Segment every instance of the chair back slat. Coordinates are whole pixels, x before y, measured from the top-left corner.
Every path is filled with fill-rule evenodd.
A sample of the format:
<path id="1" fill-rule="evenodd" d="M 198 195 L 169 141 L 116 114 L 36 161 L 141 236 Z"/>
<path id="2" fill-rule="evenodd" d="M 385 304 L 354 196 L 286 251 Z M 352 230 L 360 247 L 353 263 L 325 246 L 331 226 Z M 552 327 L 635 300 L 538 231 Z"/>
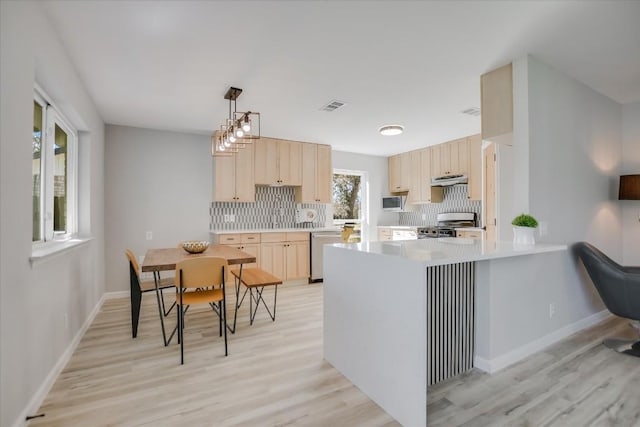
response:
<path id="1" fill-rule="evenodd" d="M 216 257 L 204 256 L 202 257 L 192 258 L 181 261 L 176 264 L 176 272 L 175 281 L 176 287 L 189 288 L 200 288 L 223 284 L 225 271 L 228 264 L 226 258 Z"/>
<path id="2" fill-rule="evenodd" d="M 126 249 L 125 251 L 126 255 L 136 272 L 140 272 L 140 268 L 137 260 L 134 254 L 130 249 Z"/>

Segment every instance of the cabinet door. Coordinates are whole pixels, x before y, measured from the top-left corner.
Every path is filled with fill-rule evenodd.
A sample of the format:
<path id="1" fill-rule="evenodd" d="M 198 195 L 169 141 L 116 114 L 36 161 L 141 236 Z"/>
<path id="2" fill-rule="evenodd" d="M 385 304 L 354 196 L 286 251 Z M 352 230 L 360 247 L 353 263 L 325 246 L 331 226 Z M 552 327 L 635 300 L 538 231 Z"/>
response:
<path id="1" fill-rule="evenodd" d="M 420 175 L 421 187 L 421 191 L 420 200 L 423 202 L 431 202 L 431 193 L 432 193 L 430 184 L 431 180 L 431 148 L 424 148 L 426 149 L 419 150 L 421 171 Z"/>
<path id="2" fill-rule="evenodd" d="M 302 162 L 301 179 L 301 187 L 295 189 L 296 203 L 316 203 L 316 159 L 317 155 L 316 144 L 306 143 L 301 143 L 301 153 Z"/>
<path id="3" fill-rule="evenodd" d="M 388 164 L 389 186 L 389 192 L 393 193 L 401 191 L 400 174 L 400 155 L 395 155 L 388 158 Z"/>
<path id="4" fill-rule="evenodd" d="M 298 186 L 302 184 L 301 169 L 301 143 L 290 141 L 279 140 L 278 146 L 279 183 L 283 185 Z"/>
<path id="5" fill-rule="evenodd" d="M 254 263 L 245 264 L 243 268 L 248 268 L 259 267 L 260 265 L 260 244 L 242 244 L 243 245 L 239 249 L 243 251 L 256 257 L 256 262 Z"/>
<path id="6" fill-rule="evenodd" d="M 254 152 L 252 147 L 245 147 L 244 149 L 240 149 L 235 155 L 235 201 L 240 202 L 255 202 L 255 191 L 254 168 Z"/>
<path id="7" fill-rule="evenodd" d="M 408 189 L 407 202 L 413 204 L 423 202 L 422 197 L 422 189 L 423 185 L 422 178 L 422 167 L 421 150 L 417 150 L 409 153 L 410 160 L 409 171 L 410 173 Z"/>
<path id="8" fill-rule="evenodd" d="M 316 202 L 321 203 L 332 203 L 332 183 L 333 171 L 332 169 L 331 146 L 327 145 L 317 145 L 316 148 L 317 151 L 316 156 Z"/>
<path id="9" fill-rule="evenodd" d="M 221 202 L 232 202 L 236 201 L 235 188 L 235 155 L 233 156 L 224 156 L 214 157 L 214 179 L 213 186 L 214 188 L 212 201 Z"/>
<path id="10" fill-rule="evenodd" d="M 442 144 L 435 145 L 430 147 L 431 155 L 430 168 L 431 178 L 439 177 L 444 175 L 441 168 L 441 156 Z"/>
<path id="11" fill-rule="evenodd" d="M 284 263 L 285 259 L 284 256 L 285 242 L 273 242 L 271 243 L 262 243 L 260 246 L 260 262 L 261 268 L 279 278 L 283 279 L 285 278 Z"/>
<path id="12" fill-rule="evenodd" d="M 468 188 L 468 195 L 471 200 L 482 200 L 482 142 L 479 134 L 467 138 L 467 142 L 469 151 L 469 159 Z"/>
<path id="13" fill-rule="evenodd" d="M 452 145 L 449 143 L 445 143 L 441 144 L 440 151 L 440 171 L 444 177 L 444 175 L 451 175 L 451 153 Z M 457 149 L 456 152 L 457 155 Z"/>
<path id="14" fill-rule="evenodd" d="M 255 184 L 266 185 L 275 185 L 279 184 L 278 158 L 278 141 L 271 138 L 261 138 L 254 143 L 255 159 L 254 163 L 255 177 Z"/>
<path id="15" fill-rule="evenodd" d="M 288 242 L 285 246 L 286 257 L 285 261 L 286 271 L 286 280 L 308 278 L 310 274 L 309 261 L 310 255 L 309 246 L 309 242 L 304 242 L 301 241 L 297 242 Z"/>
<path id="16" fill-rule="evenodd" d="M 506 65 L 481 76 L 481 117 L 482 139 L 484 140 L 512 145 L 513 121 L 513 88 L 512 63 Z"/>
<path id="17" fill-rule="evenodd" d="M 400 154 L 400 183 L 401 191 L 408 191 L 409 187 L 410 179 L 410 168 L 411 164 L 409 151 L 404 153 Z"/>
<path id="18" fill-rule="evenodd" d="M 469 151 L 467 138 L 463 138 L 454 142 L 456 148 L 455 157 L 453 151 L 453 144 L 452 148 L 451 173 L 454 174 L 469 175 Z"/>

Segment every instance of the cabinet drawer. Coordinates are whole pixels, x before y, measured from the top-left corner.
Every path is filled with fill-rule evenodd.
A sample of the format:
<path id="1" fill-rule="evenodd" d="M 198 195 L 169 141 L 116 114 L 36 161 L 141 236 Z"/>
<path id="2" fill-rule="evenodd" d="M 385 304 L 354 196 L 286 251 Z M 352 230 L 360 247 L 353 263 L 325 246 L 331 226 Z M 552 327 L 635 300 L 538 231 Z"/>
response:
<path id="1" fill-rule="evenodd" d="M 222 244 L 236 244 L 241 242 L 240 235 L 238 234 L 221 234 L 219 238 L 219 243 Z"/>
<path id="2" fill-rule="evenodd" d="M 456 233 L 456 237 L 470 238 L 474 238 L 481 239 L 482 237 L 482 232 L 480 231 L 457 231 Z"/>
<path id="3" fill-rule="evenodd" d="M 307 232 L 289 232 L 287 233 L 286 234 L 286 241 L 309 241 L 311 235 Z"/>
<path id="4" fill-rule="evenodd" d="M 240 242 L 243 243 L 260 243 L 261 239 L 260 238 L 260 233 L 245 233 L 240 235 Z"/>
<path id="5" fill-rule="evenodd" d="M 266 233 L 261 233 L 260 239 L 261 238 L 261 243 L 282 242 L 286 241 L 286 233 L 282 232 L 270 232 Z"/>

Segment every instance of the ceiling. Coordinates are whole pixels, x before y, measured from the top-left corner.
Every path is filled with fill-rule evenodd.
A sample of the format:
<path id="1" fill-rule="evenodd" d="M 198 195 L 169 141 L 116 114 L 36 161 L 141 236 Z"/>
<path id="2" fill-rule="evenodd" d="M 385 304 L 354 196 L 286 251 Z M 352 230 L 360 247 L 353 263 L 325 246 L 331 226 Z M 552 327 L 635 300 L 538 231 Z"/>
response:
<path id="1" fill-rule="evenodd" d="M 479 75 L 529 53 L 622 104 L 640 100 L 640 1 L 444 1 L 440 2 L 398 1 L 248 1 L 70 1 L 42 2 L 105 123 L 209 134 L 227 118 L 229 105 L 223 97 L 230 85 L 244 90 L 237 102 L 238 111 L 260 111 L 263 136 L 331 144 L 334 149 L 376 155 L 390 155 L 480 132 L 480 119 L 460 112 L 470 107 L 480 107 Z M 404 135 L 389 137 L 378 135 L 379 126 L 398 123 L 405 127 Z M 330 114 L 319 109 L 334 99 L 348 104 Z"/>

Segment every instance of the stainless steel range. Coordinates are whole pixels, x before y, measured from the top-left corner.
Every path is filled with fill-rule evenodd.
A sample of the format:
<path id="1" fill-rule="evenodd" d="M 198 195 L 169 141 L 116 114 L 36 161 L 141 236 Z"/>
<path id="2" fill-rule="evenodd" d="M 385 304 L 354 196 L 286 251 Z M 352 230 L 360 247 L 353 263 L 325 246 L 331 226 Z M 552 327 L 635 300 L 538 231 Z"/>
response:
<path id="1" fill-rule="evenodd" d="M 477 227 L 477 217 L 475 212 L 455 212 L 453 213 L 442 213 L 437 215 L 437 226 L 420 227 L 417 229 L 418 239 L 448 237 L 455 237 L 456 235 L 455 228 L 473 227 Z"/>

